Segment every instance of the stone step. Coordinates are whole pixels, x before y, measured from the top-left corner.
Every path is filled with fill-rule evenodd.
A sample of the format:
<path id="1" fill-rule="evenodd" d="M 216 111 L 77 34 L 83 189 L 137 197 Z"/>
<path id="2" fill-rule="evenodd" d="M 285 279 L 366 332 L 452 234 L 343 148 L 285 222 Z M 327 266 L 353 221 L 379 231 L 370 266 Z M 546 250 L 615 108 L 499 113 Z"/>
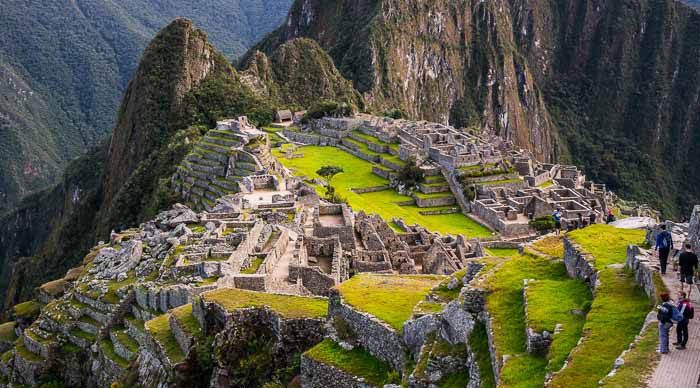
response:
<path id="1" fill-rule="evenodd" d="M 198 171 L 209 174 L 213 174 L 219 176 L 225 176 L 225 166 L 221 165 L 213 166 L 201 164 L 197 162 L 191 161 L 186 161 L 182 164 L 190 170 Z"/>
<path id="2" fill-rule="evenodd" d="M 212 151 L 203 147 L 198 143 L 194 148 L 195 152 L 202 158 L 206 159 L 220 163 L 228 163 L 228 155 L 215 152 Z"/>
<path id="3" fill-rule="evenodd" d="M 220 144 L 211 143 L 204 141 L 199 141 L 198 146 L 206 150 L 208 150 L 215 153 L 226 155 L 228 156 L 229 150 L 230 152 L 230 147 L 219 145 Z"/>
<path id="4" fill-rule="evenodd" d="M 204 137 L 203 141 L 208 143 L 215 144 L 225 147 L 239 147 L 243 145 L 238 141 L 233 139 L 229 139 L 224 137 L 216 137 L 208 135 Z"/>
<path id="5" fill-rule="evenodd" d="M 236 140 L 243 143 L 243 139 L 241 135 L 225 130 L 218 130 L 214 129 L 207 132 L 206 136 L 210 136 L 222 138 L 226 138 L 232 140 Z"/>
<path id="6" fill-rule="evenodd" d="M 213 167 L 219 166 L 222 164 L 219 162 L 204 158 L 202 155 L 195 153 L 191 153 L 187 155 L 186 160 L 189 161 L 204 165 L 212 166 Z"/>

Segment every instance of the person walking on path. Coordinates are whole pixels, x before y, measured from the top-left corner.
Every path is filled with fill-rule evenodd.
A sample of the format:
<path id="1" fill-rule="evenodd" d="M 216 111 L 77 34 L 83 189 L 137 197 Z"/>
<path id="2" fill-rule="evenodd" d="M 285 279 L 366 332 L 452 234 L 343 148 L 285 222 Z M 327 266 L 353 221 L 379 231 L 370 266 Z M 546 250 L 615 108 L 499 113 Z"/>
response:
<path id="1" fill-rule="evenodd" d="M 657 317 L 659 329 L 659 348 L 658 352 L 662 354 L 669 354 L 669 335 L 670 329 L 673 325 L 674 318 L 679 319 L 679 313 L 677 308 L 670 300 L 669 294 L 665 293 L 661 295 L 662 304 L 657 307 Z"/>
<path id="2" fill-rule="evenodd" d="M 558 236 L 559 236 L 561 232 L 561 222 L 563 214 L 562 213 L 560 209 L 561 208 L 556 208 L 552 215 L 553 221 L 554 219 L 554 224 L 557 237 Z"/>
<path id="3" fill-rule="evenodd" d="M 666 225 L 660 225 L 661 231 L 657 236 L 655 248 L 658 252 L 660 262 L 661 272 L 662 275 L 665 275 L 668 261 L 668 257 L 670 252 L 673 247 L 673 243 L 672 236 L 666 229 Z"/>
<path id="4" fill-rule="evenodd" d="M 692 247 L 690 243 L 686 243 L 684 252 L 680 254 L 678 261 L 680 269 L 680 273 L 681 291 L 685 291 L 685 285 L 688 284 L 688 290 L 687 294 L 689 299 L 692 292 L 695 274 L 698 270 L 698 256 L 692 251 Z"/>
<path id="5" fill-rule="evenodd" d="M 688 340 L 689 335 L 688 330 L 689 321 L 694 318 L 694 309 L 687 297 L 686 292 L 680 291 L 678 294 L 679 297 L 677 307 L 679 311 L 679 317 L 683 318 L 679 320 L 676 327 L 677 341 L 673 344 L 676 345 L 676 349 L 685 350 Z"/>
<path id="6" fill-rule="evenodd" d="M 607 215 L 606 222 L 608 224 L 615 222 L 615 217 L 612 210 L 609 210 Z"/>

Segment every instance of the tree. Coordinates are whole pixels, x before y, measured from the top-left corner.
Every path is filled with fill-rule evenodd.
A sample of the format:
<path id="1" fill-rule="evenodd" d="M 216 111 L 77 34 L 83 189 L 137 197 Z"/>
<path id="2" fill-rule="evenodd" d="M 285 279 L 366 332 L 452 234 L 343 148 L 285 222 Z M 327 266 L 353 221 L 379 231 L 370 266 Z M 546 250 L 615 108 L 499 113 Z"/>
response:
<path id="1" fill-rule="evenodd" d="M 398 180 L 407 188 L 412 188 L 417 186 L 425 181 L 424 173 L 417 164 L 416 160 L 413 156 L 407 160 L 405 164 L 398 172 Z"/>
<path id="2" fill-rule="evenodd" d="M 317 174 L 325 179 L 326 183 L 326 198 L 333 201 L 336 197 L 335 196 L 335 190 L 331 183 L 333 177 L 340 173 L 343 173 L 344 171 L 341 167 L 329 165 L 322 167 L 316 171 Z"/>

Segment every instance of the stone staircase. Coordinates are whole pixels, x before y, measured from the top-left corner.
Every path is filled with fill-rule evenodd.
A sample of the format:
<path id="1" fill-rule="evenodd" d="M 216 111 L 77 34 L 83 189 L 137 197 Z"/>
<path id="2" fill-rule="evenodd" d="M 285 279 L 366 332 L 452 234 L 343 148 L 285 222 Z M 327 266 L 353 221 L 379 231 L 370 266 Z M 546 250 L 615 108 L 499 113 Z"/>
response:
<path id="1" fill-rule="evenodd" d="M 263 174 L 268 166 L 272 163 L 272 157 L 268 147 L 252 147 L 260 144 L 250 144 L 245 136 L 226 130 L 212 129 L 194 147 L 192 151 L 178 167 L 172 179 L 172 188 L 195 207 L 193 208 L 211 210 L 216 200 L 223 196 L 241 192 L 240 181 L 243 177 Z"/>

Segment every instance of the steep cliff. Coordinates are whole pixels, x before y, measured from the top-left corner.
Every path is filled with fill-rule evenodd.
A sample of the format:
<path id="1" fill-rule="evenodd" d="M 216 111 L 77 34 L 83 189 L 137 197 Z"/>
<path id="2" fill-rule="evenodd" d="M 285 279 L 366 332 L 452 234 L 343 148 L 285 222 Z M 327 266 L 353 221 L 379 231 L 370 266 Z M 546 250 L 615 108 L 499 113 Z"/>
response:
<path id="1" fill-rule="evenodd" d="M 299 37 L 309 37 L 319 42 L 334 60 L 341 72 L 363 93 L 370 108 L 380 112 L 396 106 L 413 117 L 450 122 L 459 126 L 484 125 L 528 148 L 543 159 L 554 157 L 584 165 L 588 173 L 627 197 L 649 202 L 670 216 L 687 213 L 691 204 L 700 200 L 700 191 L 691 183 L 697 179 L 697 154 L 691 151 L 700 145 L 700 121 L 698 117 L 700 14 L 686 5 L 674 0 L 595 1 L 545 1 L 517 0 L 441 2 L 348 0 L 330 3 L 318 0 L 296 0 L 284 25 L 252 49 L 270 53 L 283 42 Z"/>
<path id="2" fill-rule="evenodd" d="M 331 55 L 342 74 L 352 80 L 357 89 L 364 94 L 370 108 L 380 112 L 398 107 L 412 117 L 451 123 L 461 126 L 486 125 L 505 137 L 529 147 L 542 159 L 555 157 L 556 134 L 528 63 L 517 50 L 515 33 L 507 1 L 484 2 L 478 1 L 435 1 L 431 2 L 387 0 L 382 1 L 350 0 L 331 3 L 313 0 L 295 1 L 284 26 L 253 48 L 270 53 L 285 41 L 302 36 L 313 38 Z"/>

